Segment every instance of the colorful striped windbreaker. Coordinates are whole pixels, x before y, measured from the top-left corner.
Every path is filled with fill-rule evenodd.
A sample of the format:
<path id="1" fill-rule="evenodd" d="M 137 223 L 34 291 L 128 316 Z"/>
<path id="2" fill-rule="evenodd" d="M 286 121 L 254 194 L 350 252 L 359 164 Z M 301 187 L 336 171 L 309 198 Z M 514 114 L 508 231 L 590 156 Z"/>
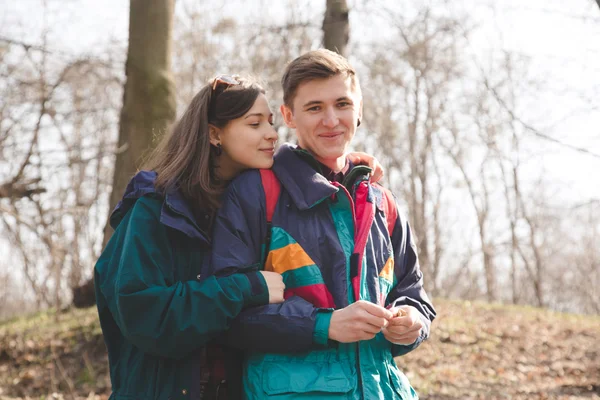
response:
<path id="1" fill-rule="evenodd" d="M 230 184 L 215 223 L 212 264 L 213 273 L 220 274 L 262 268 L 279 272 L 283 275 L 286 286 L 286 301 L 280 305 L 269 305 L 246 310 L 233 324 L 225 338 L 229 344 L 246 350 L 243 385 L 247 399 L 298 399 L 302 398 L 343 399 L 413 399 L 417 397 L 405 376 L 398 369 L 392 358 L 412 350 L 428 337 L 430 325 L 435 316 L 435 311 L 423 288 L 423 277 L 419 267 L 413 238 L 405 217 L 399 211 L 395 221 L 390 221 L 394 228 L 390 238 L 385 212 L 384 188 L 368 183 L 368 167 L 356 166 L 348 172 L 342 184 L 330 182 L 319 173 L 319 164 L 305 151 L 290 145 L 283 145 L 276 154 L 273 170 L 281 184 L 281 193 L 273 216 L 270 247 L 265 253 L 266 232 L 265 197 L 259 172 L 254 170 L 243 173 Z M 412 305 L 419 311 L 425 326 L 416 342 L 408 346 L 391 344 L 381 333 L 371 340 L 347 344 L 337 343 L 327 338 L 332 311 L 349 305 L 359 299 L 370 301 L 386 307 L 397 305 Z"/>

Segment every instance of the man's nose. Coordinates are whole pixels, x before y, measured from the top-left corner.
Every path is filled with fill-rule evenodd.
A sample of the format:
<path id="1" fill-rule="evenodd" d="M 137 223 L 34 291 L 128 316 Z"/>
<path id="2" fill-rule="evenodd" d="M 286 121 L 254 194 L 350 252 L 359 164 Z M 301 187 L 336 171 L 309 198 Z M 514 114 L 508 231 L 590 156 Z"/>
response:
<path id="1" fill-rule="evenodd" d="M 338 125 L 339 121 L 336 110 L 332 108 L 325 110 L 325 115 L 323 116 L 323 120 L 322 122 L 325 127 L 332 128 L 336 127 Z"/>

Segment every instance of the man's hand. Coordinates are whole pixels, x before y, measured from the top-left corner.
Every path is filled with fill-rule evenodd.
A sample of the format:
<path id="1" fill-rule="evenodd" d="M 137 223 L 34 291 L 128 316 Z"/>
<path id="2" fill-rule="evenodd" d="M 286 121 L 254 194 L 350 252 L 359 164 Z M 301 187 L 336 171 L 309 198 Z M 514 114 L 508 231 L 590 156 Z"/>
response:
<path id="1" fill-rule="evenodd" d="M 329 328 L 329 338 L 342 343 L 348 343 L 371 339 L 385 327 L 388 325 L 388 320 L 393 318 L 392 311 L 370 302 L 361 300 L 342 309 L 333 311 Z"/>
<path id="2" fill-rule="evenodd" d="M 389 325 L 383 329 L 383 333 L 386 339 L 392 343 L 396 344 L 407 345 L 413 344 L 419 336 L 423 327 L 419 312 L 413 306 L 401 306 L 390 309 L 394 316 L 393 318 L 389 320 Z"/>
<path id="3" fill-rule="evenodd" d="M 371 182 L 377 182 L 383 178 L 385 172 L 382 166 L 375 157 L 363 152 L 352 152 L 347 155 L 349 160 L 355 165 L 365 165 L 371 168 L 373 171 L 371 175 Z"/>

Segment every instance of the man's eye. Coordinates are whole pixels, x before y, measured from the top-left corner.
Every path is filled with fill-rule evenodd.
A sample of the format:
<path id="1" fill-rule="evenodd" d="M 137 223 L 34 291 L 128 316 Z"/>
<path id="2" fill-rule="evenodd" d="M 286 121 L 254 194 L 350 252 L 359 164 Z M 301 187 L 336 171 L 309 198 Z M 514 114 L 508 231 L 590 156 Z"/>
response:
<path id="1" fill-rule="evenodd" d="M 339 104 L 338 102 L 338 107 L 344 107 L 349 106 L 352 104 L 349 102 L 340 102 Z"/>
<path id="2" fill-rule="evenodd" d="M 320 106 L 315 106 L 308 108 L 307 111 L 318 111 L 320 110 Z"/>

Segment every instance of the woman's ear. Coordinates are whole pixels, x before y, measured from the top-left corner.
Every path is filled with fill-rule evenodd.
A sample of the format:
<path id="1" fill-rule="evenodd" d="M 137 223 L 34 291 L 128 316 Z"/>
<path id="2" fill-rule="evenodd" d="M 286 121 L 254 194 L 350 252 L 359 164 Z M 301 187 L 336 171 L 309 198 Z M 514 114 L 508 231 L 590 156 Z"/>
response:
<path id="1" fill-rule="evenodd" d="M 210 143 L 214 146 L 216 146 L 221 143 L 221 130 L 215 126 L 211 124 L 209 124 L 209 129 Z"/>

